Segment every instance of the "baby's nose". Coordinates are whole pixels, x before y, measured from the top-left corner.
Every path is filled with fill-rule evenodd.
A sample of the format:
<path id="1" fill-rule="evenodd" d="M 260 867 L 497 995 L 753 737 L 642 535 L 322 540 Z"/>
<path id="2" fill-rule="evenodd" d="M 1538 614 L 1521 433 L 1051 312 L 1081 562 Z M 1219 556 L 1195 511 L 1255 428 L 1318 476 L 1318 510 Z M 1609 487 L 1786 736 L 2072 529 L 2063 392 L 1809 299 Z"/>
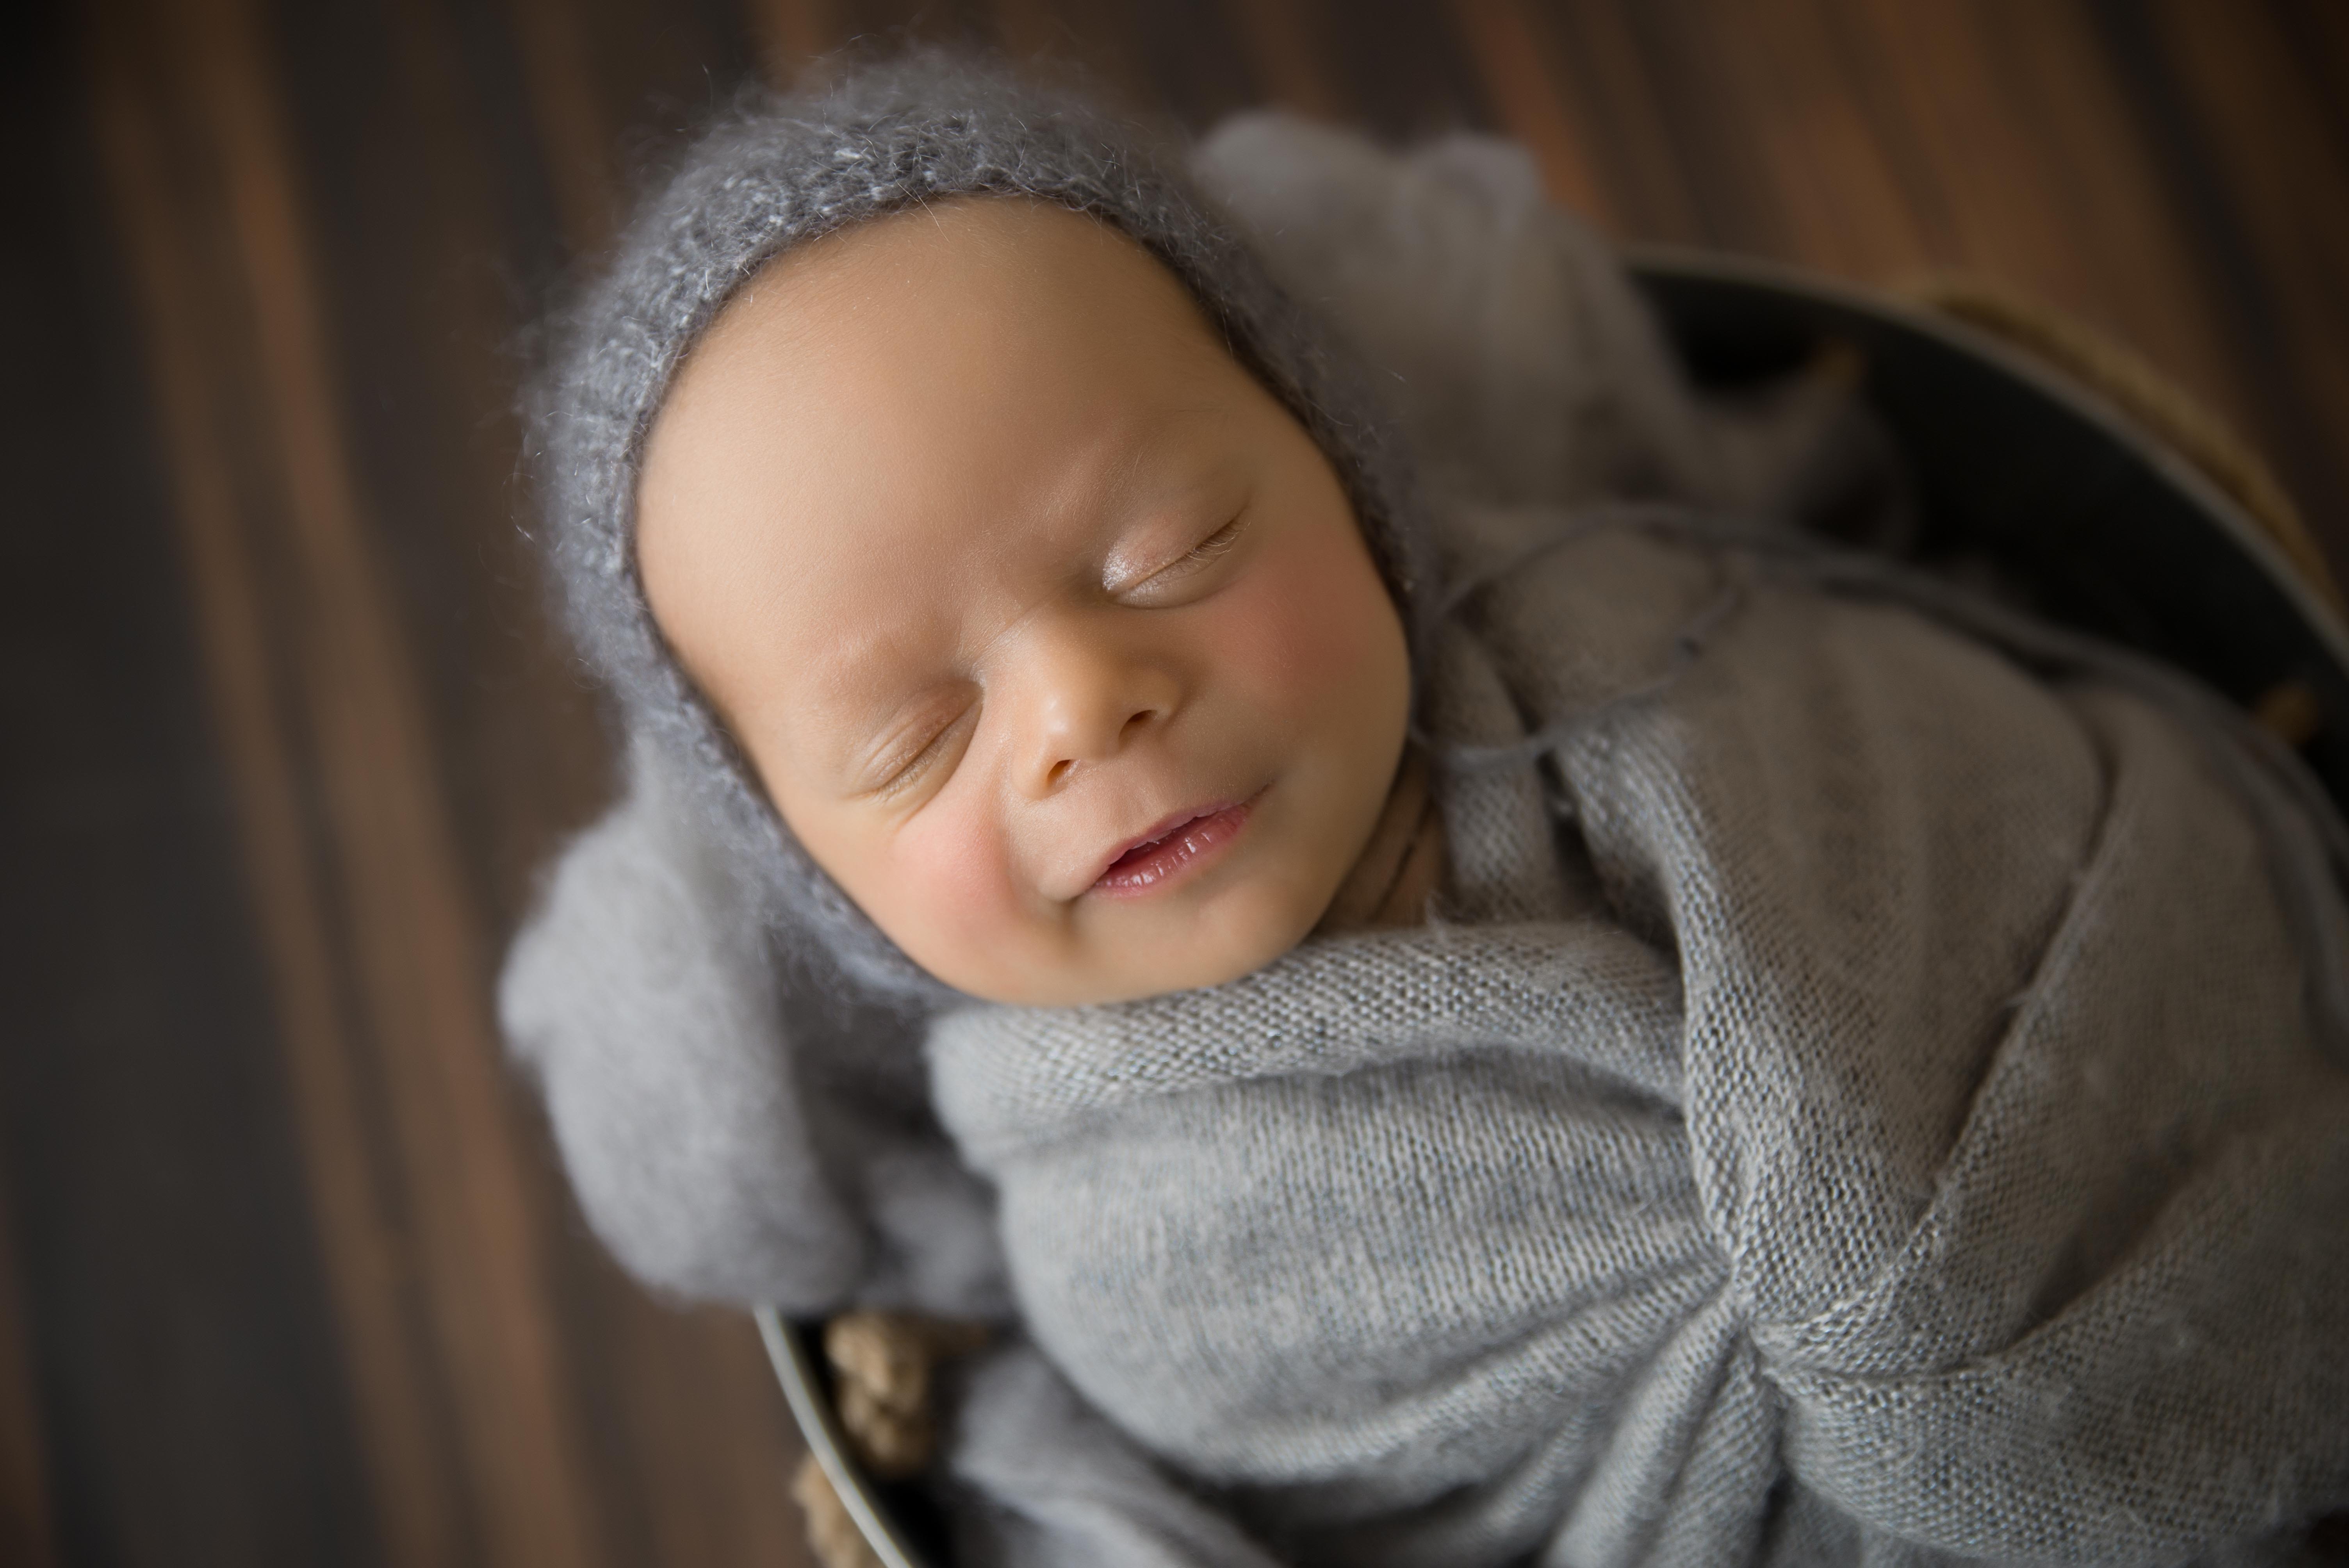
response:
<path id="1" fill-rule="evenodd" d="M 1041 639 L 1030 652 L 1030 732 L 1022 783 L 1028 793 L 1040 798 L 1063 785 L 1082 767 L 1115 757 L 1144 732 L 1171 717 L 1179 699 L 1179 685 L 1159 663 L 1104 637 L 1065 632 Z"/>

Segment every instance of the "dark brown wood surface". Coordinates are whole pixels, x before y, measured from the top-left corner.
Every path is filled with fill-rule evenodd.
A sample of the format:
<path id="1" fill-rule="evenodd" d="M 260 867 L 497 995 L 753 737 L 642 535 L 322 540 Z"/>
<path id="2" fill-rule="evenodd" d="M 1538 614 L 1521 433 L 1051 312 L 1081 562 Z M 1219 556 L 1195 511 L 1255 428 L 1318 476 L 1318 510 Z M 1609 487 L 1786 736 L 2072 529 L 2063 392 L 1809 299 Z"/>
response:
<path id="1" fill-rule="evenodd" d="M 1759 253 L 1872 284 L 1960 266 L 2046 299 L 2132 344 L 2266 449 L 2339 566 L 2349 549 L 2349 9 L 2338 0 L 111 0 L 43 16 L 5 56 L 5 389 L 0 673 L 0 1563 L 751 1564 L 806 1562 L 784 1482 L 799 1450 L 743 1316 L 651 1301 L 601 1255 L 569 1202 L 530 1097 L 500 1058 L 488 987 L 543 860 L 606 792 L 595 700 L 549 639 L 516 517 L 514 387 L 529 323 L 565 271 L 594 253 L 666 140 L 752 75 L 788 76 L 813 54 L 901 30 L 1086 61 L 1108 92 L 1195 124 L 1267 100 L 1404 138 L 1464 127 L 1514 134 L 1537 152 L 1554 191 L 1620 235 Z"/>

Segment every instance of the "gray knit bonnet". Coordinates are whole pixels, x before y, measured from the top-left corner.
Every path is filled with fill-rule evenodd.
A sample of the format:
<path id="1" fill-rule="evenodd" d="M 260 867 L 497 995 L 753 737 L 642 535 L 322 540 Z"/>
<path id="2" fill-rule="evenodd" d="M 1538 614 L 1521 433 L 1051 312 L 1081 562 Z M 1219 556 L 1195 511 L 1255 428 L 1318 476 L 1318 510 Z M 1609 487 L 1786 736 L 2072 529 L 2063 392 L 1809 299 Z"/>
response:
<path id="1" fill-rule="evenodd" d="M 651 746 L 678 770 L 770 924 L 811 939 L 853 986 L 917 1003 L 951 995 L 904 955 L 804 853 L 767 800 L 740 751 L 679 665 L 654 622 L 637 573 L 634 541 L 636 493 L 643 441 L 679 365 L 736 290 L 778 254 L 839 228 L 935 201 L 986 192 L 1046 200 L 1111 223 L 1141 243 L 1186 284 L 1237 356 L 1300 419 L 1346 484 L 1373 556 L 1419 648 L 1428 573 L 1404 463 L 1347 366 L 1315 324 L 1272 284 L 1231 223 L 1211 208 L 1181 173 L 1174 151 L 1138 127 L 982 60 L 926 50 L 857 69 L 816 90 L 750 98 L 707 129 L 636 213 L 608 267 L 554 324 L 554 352 L 527 407 L 543 534 L 568 628 L 585 662 L 610 686 L 632 743 Z"/>

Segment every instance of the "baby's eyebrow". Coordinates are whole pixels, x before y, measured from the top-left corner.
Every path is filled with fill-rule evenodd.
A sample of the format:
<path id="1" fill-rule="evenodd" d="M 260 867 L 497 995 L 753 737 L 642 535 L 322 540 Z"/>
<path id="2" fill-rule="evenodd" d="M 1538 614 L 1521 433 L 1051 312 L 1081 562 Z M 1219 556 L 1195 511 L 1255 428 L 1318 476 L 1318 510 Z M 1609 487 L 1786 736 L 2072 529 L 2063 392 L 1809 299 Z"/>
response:
<path id="1" fill-rule="evenodd" d="M 1102 510 L 1105 523 L 1112 519 L 1120 528 L 1142 521 L 1147 509 L 1188 499 L 1193 491 L 1215 489 L 1230 462 L 1199 438 L 1201 421 L 1217 419 L 1228 411 L 1212 407 L 1170 409 L 1176 418 L 1163 418 L 1124 455 L 1114 485 L 1103 487 Z"/>
<path id="2" fill-rule="evenodd" d="M 1193 404 L 1171 404 L 1151 413 L 1151 418 L 1125 439 L 1116 469 L 1102 478 L 1102 496 L 1121 495 L 1131 489 L 1145 466 L 1178 455 L 1193 438 L 1199 420 L 1216 420 L 1232 412 L 1212 399 Z"/>
<path id="3" fill-rule="evenodd" d="M 841 767 L 856 768 L 918 710 L 944 703 L 947 691 L 966 684 L 968 653 L 953 636 L 926 636 L 923 617 L 913 615 L 902 620 L 879 620 L 839 637 L 812 661 L 811 687 L 823 748 Z"/>
<path id="4" fill-rule="evenodd" d="M 913 639 L 902 624 L 880 620 L 839 635 L 810 662 L 814 705 L 830 719 L 868 728 L 886 722 L 914 699 L 919 683 L 895 677 L 891 665 L 914 664 Z"/>
<path id="5" fill-rule="evenodd" d="M 1156 416 L 1129 441 L 1114 473 L 1104 477 L 1102 488 L 1104 503 L 1128 499 L 1150 464 L 1183 455 L 1183 449 L 1191 441 L 1196 421 L 1222 418 L 1230 411 L 1210 401 L 1195 404 L 1179 404 L 1158 410 Z"/>
<path id="6" fill-rule="evenodd" d="M 861 789 L 869 774 L 919 709 L 923 699 L 917 693 L 897 700 L 876 696 L 868 700 L 846 698 L 821 704 L 814 712 L 800 715 L 801 737 L 795 748 L 812 765 L 841 785 Z"/>

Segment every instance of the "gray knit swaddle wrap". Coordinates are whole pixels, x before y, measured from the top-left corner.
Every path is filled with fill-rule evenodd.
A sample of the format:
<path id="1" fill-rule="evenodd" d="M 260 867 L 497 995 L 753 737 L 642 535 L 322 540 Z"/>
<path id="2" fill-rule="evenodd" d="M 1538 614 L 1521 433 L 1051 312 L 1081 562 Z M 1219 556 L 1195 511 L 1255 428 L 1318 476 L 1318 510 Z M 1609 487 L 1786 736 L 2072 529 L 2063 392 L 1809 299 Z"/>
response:
<path id="1" fill-rule="evenodd" d="M 596 298 L 545 458 L 574 629 L 619 694 L 633 738 L 630 796 L 571 851 L 508 968 L 501 1003 L 597 1232 L 655 1284 L 812 1312 L 863 1299 L 994 1315 L 1015 1304 L 1051 1364 L 1017 1345 L 974 1370 L 952 1469 L 977 1498 L 972 1543 L 1021 1563 L 1913 1563 L 1955 1554 L 2074 1562 L 2169 1561 L 2349 1499 L 2349 1079 L 2312 1047 L 2303 973 L 2259 827 L 2194 737 L 2117 681 L 2034 667 L 1866 596 L 1829 596 L 1754 553 L 1618 527 L 1542 550 L 1566 506 L 1627 490 L 1734 507 L 1771 491 L 1800 417 L 1755 427 L 1692 406 L 1604 250 L 1542 205 L 1523 159 L 1464 139 L 1397 161 L 1347 138 L 1259 119 L 1217 137 L 1198 167 L 1287 289 L 1332 315 L 1372 363 L 1440 493 L 1454 576 L 1511 564 L 1422 642 L 1428 726 L 1450 754 L 1489 760 L 1445 778 L 1454 918 L 1432 929 L 1312 944 L 1234 985 L 1110 1009 L 957 1012 L 934 1029 L 931 1090 L 985 1191 L 938 1140 L 904 1022 L 812 1006 L 774 944 L 821 941 L 864 983 L 905 995 L 903 965 L 795 854 L 652 634 L 626 552 L 635 445 L 680 354 L 745 272 L 788 242 L 947 186 L 1033 191 L 1107 214 L 1167 257 L 1281 389 L 1368 498 L 1373 535 L 1406 516 L 1374 427 L 1293 391 L 1329 370 L 1243 256 L 1177 190 L 1133 174 L 1112 129 L 1038 116 L 999 81 L 933 61 L 784 118 L 752 116 L 699 156 Z M 1519 743 L 1559 720 L 1547 760 Z"/>
<path id="2" fill-rule="evenodd" d="M 996 1182 L 1013 1288 L 1035 1341 L 1087 1398 L 1305 1562 L 1391 1564 L 1931 1561 L 2159 1562 L 2302 1519 L 2349 1496 L 2349 1076 L 2313 1044 L 2300 956 L 2256 822 L 2186 727 L 2089 672 L 2055 686 L 1906 610 L 1828 595 L 1728 552 L 1603 530 L 1506 574 L 1439 645 L 1432 713 L 1450 742 L 1502 748 L 1557 716 L 1578 716 L 1547 754 L 1454 777 L 1445 791 L 1457 923 L 1316 944 L 1218 990 L 1081 1011 L 970 1010 L 933 1030 L 934 1093 L 966 1156 Z M 1517 513 L 1480 520 L 1501 547 L 1555 521 Z M 1656 690 L 1683 628 L 1703 622 L 1703 652 Z"/>

